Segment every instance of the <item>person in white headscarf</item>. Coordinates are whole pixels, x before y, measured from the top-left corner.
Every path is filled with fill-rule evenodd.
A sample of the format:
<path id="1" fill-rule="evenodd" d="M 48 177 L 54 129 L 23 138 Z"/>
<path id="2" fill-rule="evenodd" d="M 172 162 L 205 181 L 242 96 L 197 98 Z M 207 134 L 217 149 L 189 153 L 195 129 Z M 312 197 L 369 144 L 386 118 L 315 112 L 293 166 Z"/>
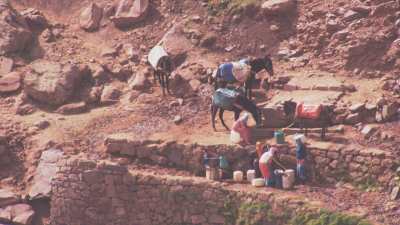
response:
<path id="1" fill-rule="evenodd" d="M 246 113 L 236 121 L 235 122 L 232 127 L 231 132 L 231 140 L 234 142 L 238 143 L 251 144 L 250 139 L 251 141 L 251 134 L 250 129 L 247 125 L 249 115 L 246 111 Z M 241 138 L 236 138 L 239 137 Z"/>

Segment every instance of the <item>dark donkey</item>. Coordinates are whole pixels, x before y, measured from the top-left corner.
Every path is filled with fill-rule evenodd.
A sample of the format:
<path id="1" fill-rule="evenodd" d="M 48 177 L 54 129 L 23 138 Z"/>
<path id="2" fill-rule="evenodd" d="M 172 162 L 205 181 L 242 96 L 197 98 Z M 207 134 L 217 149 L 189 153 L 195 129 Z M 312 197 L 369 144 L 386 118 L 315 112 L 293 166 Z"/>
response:
<path id="1" fill-rule="evenodd" d="M 305 135 L 307 135 L 307 128 L 310 127 L 305 125 L 308 123 L 315 123 L 319 124 L 322 128 L 321 133 L 321 139 L 325 139 L 326 131 L 328 126 L 332 125 L 332 121 L 331 117 L 333 113 L 333 109 L 329 106 L 323 106 L 325 105 L 320 106 L 322 107 L 320 112 L 317 118 L 312 119 L 310 118 L 304 118 L 300 116 L 296 113 L 298 104 L 295 102 L 291 100 L 283 102 L 283 104 L 285 116 L 289 116 L 293 117 L 293 121 L 291 125 L 289 127 L 295 124 L 299 124 L 298 125 L 302 130 L 305 129 Z"/>
<path id="2" fill-rule="evenodd" d="M 245 91 L 245 96 L 251 99 L 252 97 L 252 84 L 254 83 L 256 74 L 265 69 L 269 73 L 270 77 L 274 75 L 272 60 L 268 54 L 267 56 L 259 58 L 251 59 L 243 59 L 237 63 L 243 63 L 250 66 L 250 72 L 246 76 L 244 83 Z M 214 74 L 210 78 L 209 82 L 214 84 L 215 90 L 221 87 L 226 87 L 227 84 L 235 83 L 240 82 L 236 78 L 233 73 L 234 62 L 225 63 L 220 65 Z"/>
<path id="3" fill-rule="evenodd" d="M 169 95 L 170 93 L 171 95 L 169 88 L 169 77 L 173 70 L 173 66 L 172 61 L 170 58 L 171 57 L 165 57 L 161 58 L 157 67 L 157 68 L 154 69 L 153 74 L 154 78 L 154 82 L 156 82 L 156 80 L 158 80 L 161 88 L 162 88 L 163 96 L 165 96 L 165 89 Z"/>
<path id="4" fill-rule="evenodd" d="M 215 124 L 215 118 L 218 111 L 219 111 L 219 117 L 223 126 L 228 130 L 229 130 L 228 126 L 225 123 L 223 119 L 223 115 L 225 110 L 234 112 L 234 117 L 235 121 L 239 119 L 240 114 L 242 111 L 246 111 L 250 113 L 255 121 L 256 121 L 256 125 L 258 128 L 261 122 L 261 114 L 255 103 L 248 99 L 244 96 L 242 95 L 238 95 L 234 98 L 233 98 L 231 103 L 229 104 L 221 104 L 221 102 L 216 100 L 216 93 L 214 93 L 211 105 L 211 114 L 212 126 L 214 130 L 215 131 L 216 131 Z"/>
<path id="5" fill-rule="evenodd" d="M 155 45 L 150 51 L 148 57 L 148 61 L 150 65 L 153 70 L 154 80 L 155 84 L 157 80 L 158 80 L 161 87 L 162 88 L 163 96 L 165 96 L 165 90 L 166 88 L 168 94 L 170 94 L 169 85 L 169 78 L 174 68 L 174 66 L 171 58 L 162 46 L 158 45 Z"/>

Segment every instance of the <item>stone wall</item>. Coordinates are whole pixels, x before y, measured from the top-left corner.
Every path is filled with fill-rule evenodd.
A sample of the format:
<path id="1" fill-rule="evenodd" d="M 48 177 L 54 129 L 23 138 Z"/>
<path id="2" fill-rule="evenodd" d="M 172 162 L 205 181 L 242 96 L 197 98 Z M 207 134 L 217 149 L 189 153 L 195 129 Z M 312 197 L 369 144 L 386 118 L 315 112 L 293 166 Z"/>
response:
<path id="1" fill-rule="evenodd" d="M 309 175 L 314 181 L 334 183 L 340 181 L 360 183 L 374 182 L 376 186 L 388 187 L 392 182 L 398 162 L 391 153 L 377 149 L 357 148 L 353 146 L 349 146 L 324 142 L 319 142 L 308 146 Z M 175 142 L 167 142 L 144 140 L 146 141 L 136 141 L 131 139 L 129 135 L 116 134 L 108 137 L 105 141 L 106 151 L 116 156 L 129 157 L 143 163 L 155 164 L 166 167 L 172 167 L 189 171 L 197 175 L 203 174 L 202 157 L 205 149 L 217 155 L 224 155 L 228 160 L 233 170 L 240 170 L 245 171 L 251 168 L 252 154 L 254 150 L 254 146 L 250 146 L 245 148 L 238 146 L 217 145 L 203 146 L 195 144 L 189 145 L 179 144 Z M 282 161 L 289 167 L 295 168 L 295 157 L 294 146 L 290 144 L 281 148 L 282 156 Z"/>
<path id="2" fill-rule="evenodd" d="M 128 171 L 125 167 L 76 159 L 62 160 L 59 164 L 59 170 L 56 177 L 53 181 L 53 194 L 51 202 L 51 221 L 53 225 L 110 225 L 137 225 L 178 224 L 182 225 L 201 224 L 206 225 L 229 224 L 235 224 L 239 221 L 252 221 L 245 224 L 272 224 L 277 225 L 288 224 L 288 220 L 296 215 L 308 212 L 316 212 L 322 205 L 315 204 L 311 207 L 302 198 L 295 198 L 283 192 L 278 195 L 267 190 L 254 188 L 248 191 L 243 191 L 243 187 L 230 186 L 200 178 L 169 176 L 157 176 L 141 171 Z"/>

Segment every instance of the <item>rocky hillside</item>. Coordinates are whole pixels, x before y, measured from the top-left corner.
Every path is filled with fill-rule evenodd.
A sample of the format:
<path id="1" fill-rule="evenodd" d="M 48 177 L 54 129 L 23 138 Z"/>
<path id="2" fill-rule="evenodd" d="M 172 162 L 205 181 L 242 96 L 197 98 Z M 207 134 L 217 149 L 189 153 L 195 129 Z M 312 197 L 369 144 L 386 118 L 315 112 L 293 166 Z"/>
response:
<path id="1" fill-rule="evenodd" d="M 327 205 L 335 187 L 339 187 L 341 195 L 329 210 L 356 213 L 379 224 L 398 225 L 400 204 L 396 200 L 400 187 L 399 178 L 400 136 L 400 60 L 400 6 L 398 1 L 382 0 L 338 0 L 334 1 L 306 0 L 202 0 L 0 0 L 0 131 L 0 222 L 20 224 L 50 224 L 51 181 L 57 170 L 56 162 L 73 157 L 96 161 L 110 161 L 134 171 L 175 173 L 195 179 L 200 172 L 189 170 L 193 162 L 181 165 L 177 162 L 183 159 L 170 154 L 178 143 L 190 156 L 193 151 L 198 157 L 205 146 L 219 146 L 223 149 L 230 149 L 231 143 L 218 120 L 216 133 L 211 130 L 209 110 L 213 88 L 208 82 L 209 77 L 220 63 L 247 57 L 272 56 L 275 77 L 269 77 L 266 71 L 259 72 L 254 88 L 255 101 L 263 115 L 264 128 L 254 135 L 266 142 L 272 128 L 286 127 L 292 120 L 283 113 L 282 102 L 291 99 L 324 105 L 332 110 L 332 131 L 324 142 L 319 142 L 317 135 L 311 134 L 309 141 L 318 150 L 309 158 L 318 165 L 314 169 L 328 177 L 318 189 L 301 187 L 295 194 L 302 195 L 302 191 Z M 174 69 L 170 77 L 171 95 L 163 96 L 160 86 L 153 77 L 153 71 L 148 61 L 148 54 L 155 45 L 161 45 L 173 61 Z M 117 145 L 127 147 L 131 141 L 147 147 L 141 151 L 134 148 L 113 151 L 105 150 L 104 142 L 115 133 L 129 136 L 117 140 Z M 260 78 L 268 78 L 272 86 L 266 91 L 259 83 Z M 356 195 L 367 199 L 360 210 Z M 229 126 L 232 122 L 232 115 L 227 112 L 225 117 Z M 382 207 L 367 203 L 377 198 Z M 75 184 L 75 176 L 65 178 Z M 240 149 L 237 158 L 241 160 L 240 154 L 247 149 Z M 341 202 L 348 198 L 352 200 L 347 204 Z M 371 192 L 359 191 L 359 186 Z M 342 170 L 352 171 L 346 176 Z M 154 149 L 164 149 L 158 154 Z"/>

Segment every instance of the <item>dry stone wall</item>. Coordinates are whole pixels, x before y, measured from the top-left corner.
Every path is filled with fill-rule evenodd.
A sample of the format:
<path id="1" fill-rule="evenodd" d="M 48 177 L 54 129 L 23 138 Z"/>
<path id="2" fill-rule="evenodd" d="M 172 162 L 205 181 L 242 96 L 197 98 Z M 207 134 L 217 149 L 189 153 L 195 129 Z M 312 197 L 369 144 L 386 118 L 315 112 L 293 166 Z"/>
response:
<path id="1" fill-rule="evenodd" d="M 214 225 L 221 224 L 235 224 L 236 220 L 255 219 L 246 217 L 253 214 L 248 211 L 262 209 L 259 213 L 268 213 L 263 216 L 258 216 L 255 224 L 272 224 L 276 225 L 285 224 L 297 213 L 313 211 L 317 208 L 312 208 L 300 199 L 294 199 L 284 194 L 278 196 L 268 191 L 254 188 L 254 191 L 244 192 L 231 186 L 222 185 L 221 183 L 208 181 L 203 178 L 199 178 L 168 176 L 157 176 L 138 171 L 128 171 L 125 167 L 76 159 L 62 160 L 59 164 L 59 170 L 56 177 L 53 181 L 53 194 L 51 202 L 51 222 L 55 225 L 86 225 L 90 224 L 103 225 L 109 224 L 118 225 L 130 225 L 185 224 L 189 225 L 194 224 Z"/>
<path id="2" fill-rule="evenodd" d="M 314 181 L 334 183 L 341 181 L 358 183 L 358 184 L 374 182 L 374 185 L 388 187 L 392 185 L 396 170 L 399 165 L 394 155 L 390 152 L 383 151 L 378 149 L 364 148 L 321 142 L 308 146 L 308 171 L 310 176 Z M 252 167 L 252 154 L 254 150 L 254 146 L 245 147 L 221 145 L 209 146 L 203 146 L 195 144 L 191 145 L 185 145 L 172 142 L 150 141 L 152 140 L 138 141 L 133 139 L 128 135 L 116 134 L 108 137 L 105 141 L 106 151 L 111 154 L 123 157 L 129 157 L 144 163 L 155 164 L 166 167 L 172 167 L 189 171 L 197 175 L 203 174 L 202 157 L 205 149 L 216 155 L 224 155 L 230 164 L 232 170 L 240 170 L 245 171 Z M 281 147 L 282 159 L 287 166 L 295 168 L 295 147 L 291 145 Z"/>

